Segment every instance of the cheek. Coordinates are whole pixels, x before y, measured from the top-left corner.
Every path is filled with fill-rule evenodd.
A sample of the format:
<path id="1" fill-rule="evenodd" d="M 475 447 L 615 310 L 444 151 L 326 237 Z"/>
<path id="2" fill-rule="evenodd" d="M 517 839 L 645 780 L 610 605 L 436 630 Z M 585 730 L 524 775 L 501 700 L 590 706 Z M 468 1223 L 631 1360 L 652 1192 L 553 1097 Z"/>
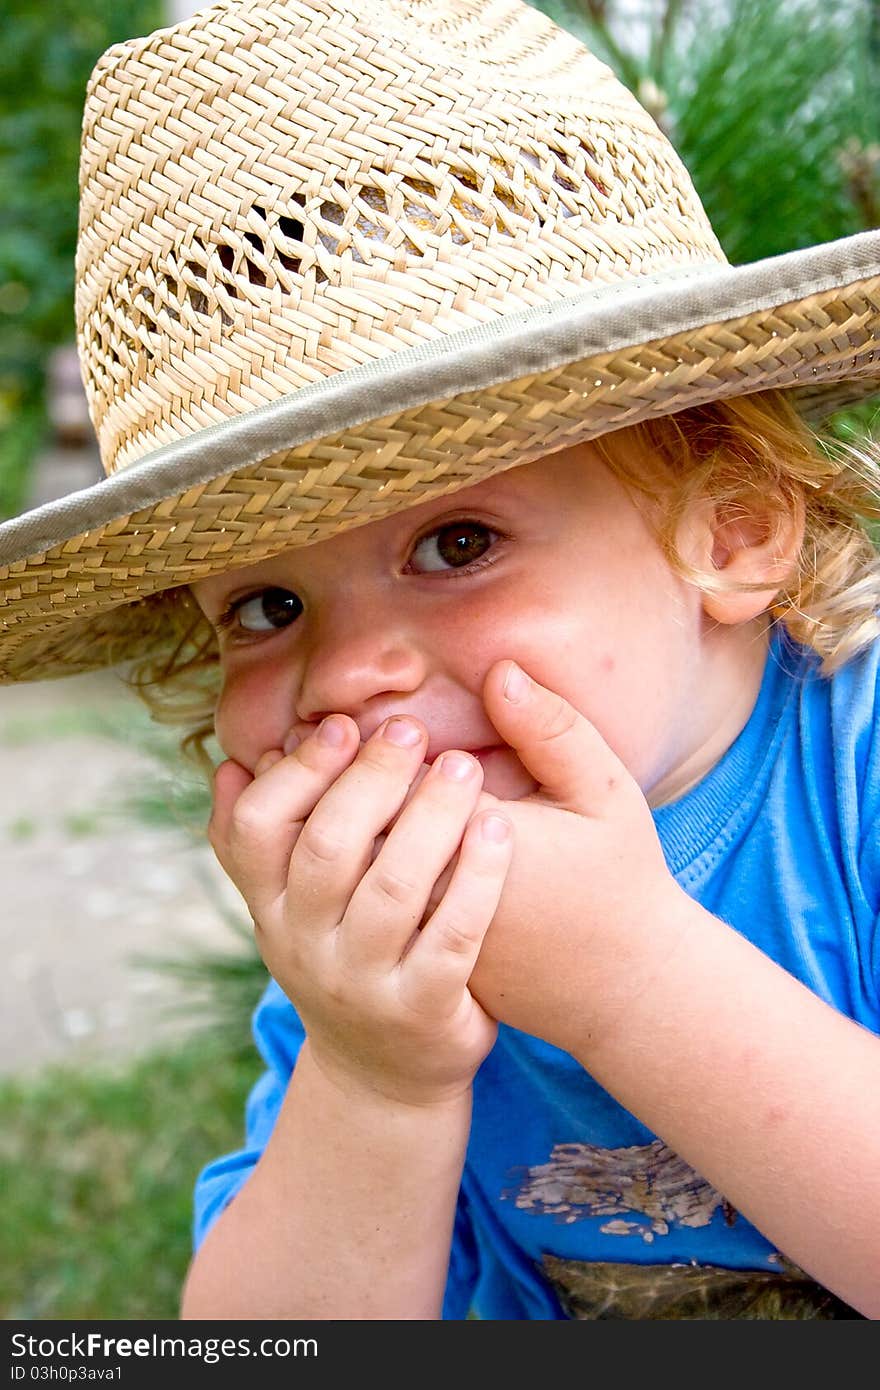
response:
<path id="1" fill-rule="evenodd" d="M 430 615 L 421 630 L 425 649 L 438 669 L 474 693 L 479 693 L 489 669 L 498 660 L 517 657 L 516 647 L 520 644 L 523 631 L 532 628 L 529 616 L 506 595 L 500 595 L 497 589 L 488 588 L 482 595 L 469 595 L 466 601 L 445 605 L 442 612 Z"/>
<path id="2" fill-rule="evenodd" d="M 215 730 L 218 741 L 225 755 L 240 763 L 252 772 L 261 755 L 272 748 L 280 747 L 292 723 L 292 697 L 287 697 L 281 681 L 274 678 L 265 665 L 251 670 L 241 669 L 227 673 L 215 711 Z"/>
<path id="3" fill-rule="evenodd" d="M 598 582 L 586 593 L 568 587 L 566 603 L 555 594 L 518 607 L 514 621 L 506 622 L 502 614 L 486 624 L 486 640 L 480 650 L 484 670 L 503 657 L 515 658 L 539 683 L 558 693 L 584 714 L 640 783 L 649 782 L 655 773 L 655 762 L 664 758 L 672 713 L 671 694 L 678 686 L 681 645 L 687 634 L 688 617 L 663 594 L 651 608 L 642 600 L 630 602 L 627 588 L 604 592 Z"/>

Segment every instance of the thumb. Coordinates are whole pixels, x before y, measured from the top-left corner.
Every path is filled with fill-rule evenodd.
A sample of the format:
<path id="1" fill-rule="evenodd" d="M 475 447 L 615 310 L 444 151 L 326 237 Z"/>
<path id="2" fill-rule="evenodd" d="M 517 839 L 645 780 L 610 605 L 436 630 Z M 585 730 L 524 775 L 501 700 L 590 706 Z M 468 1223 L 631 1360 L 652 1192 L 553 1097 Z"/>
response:
<path id="1" fill-rule="evenodd" d="M 484 684 L 483 697 L 488 715 L 499 734 L 516 753 L 526 769 L 539 784 L 540 796 L 563 808 L 583 814 L 599 814 L 609 793 L 622 783 L 632 781 L 630 774 L 592 724 L 562 696 L 537 683 L 513 661 L 504 660 L 491 667 Z"/>

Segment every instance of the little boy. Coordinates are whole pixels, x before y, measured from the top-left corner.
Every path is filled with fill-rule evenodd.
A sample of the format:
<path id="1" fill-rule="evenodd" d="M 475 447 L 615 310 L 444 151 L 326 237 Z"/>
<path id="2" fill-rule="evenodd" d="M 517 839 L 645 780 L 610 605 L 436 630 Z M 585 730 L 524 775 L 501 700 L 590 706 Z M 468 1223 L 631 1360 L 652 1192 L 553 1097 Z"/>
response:
<path id="1" fill-rule="evenodd" d="M 435 1317 L 464 1315 L 472 1297 L 488 1317 L 549 1317 L 558 1305 L 633 1316 L 850 1315 L 828 1291 L 867 1313 L 876 1308 L 877 1139 L 876 934 L 880 765 L 863 749 L 875 722 L 877 643 L 828 682 L 816 675 L 817 659 L 770 628 L 767 615 L 802 551 L 803 509 L 695 500 L 679 519 L 680 562 L 719 581 L 711 593 L 673 572 L 641 508 L 593 446 L 584 445 L 311 547 L 196 583 L 195 598 L 219 634 L 223 683 L 215 726 L 228 761 L 217 772 L 211 842 L 252 909 L 261 952 L 276 982 L 258 1011 L 257 1034 L 270 1071 L 253 1099 L 248 1149 L 202 1175 L 200 1234 L 246 1173 L 251 1175 L 200 1246 L 187 1287 L 185 1316 Z M 633 472 L 639 440 L 626 430 L 605 444 Z"/>
<path id="2" fill-rule="evenodd" d="M 748 267 L 729 267 L 676 153 L 635 101 L 578 42 L 519 1 L 228 0 L 171 29 L 111 50 L 95 69 L 86 109 L 78 301 L 80 352 L 109 477 L 95 488 L 0 528 L 0 673 L 15 680 L 134 660 L 132 681 L 153 707 L 220 741 L 210 842 L 247 902 L 271 980 L 254 1022 L 266 1069 L 249 1099 L 245 1147 L 209 1165 L 196 1184 L 196 1250 L 183 1297 L 184 1318 L 251 1318 L 878 1317 L 880 1226 L 880 753 L 876 744 L 880 569 L 868 524 L 878 513 L 876 454 L 820 447 L 804 420 L 879 389 L 880 239 L 875 233 Z"/>

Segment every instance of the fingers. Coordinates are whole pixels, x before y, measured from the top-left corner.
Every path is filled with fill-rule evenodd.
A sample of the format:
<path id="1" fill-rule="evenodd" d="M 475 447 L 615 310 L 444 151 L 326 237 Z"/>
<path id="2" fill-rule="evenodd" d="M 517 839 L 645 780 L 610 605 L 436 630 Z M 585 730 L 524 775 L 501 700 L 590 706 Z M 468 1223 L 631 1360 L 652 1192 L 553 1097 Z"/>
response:
<path id="1" fill-rule="evenodd" d="M 538 684 L 512 661 L 501 661 L 491 668 L 484 684 L 484 700 L 491 722 L 539 784 L 541 793 L 559 806 L 586 815 L 599 813 L 611 791 L 632 780 L 627 770 L 593 725 L 562 696 Z"/>
<path id="2" fill-rule="evenodd" d="M 228 829 L 233 807 L 239 796 L 253 780 L 252 775 L 240 764 L 232 760 L 228 760 L 221 763 L 214 771 L 212 811 L 208 827 L 209 839 L 221 846 L 225 846 L 228 836 Z"/>
<path id="3" fill-rule="evenodd" d="M 466 826 L 476 806 L 482 787 L 482 769 L 477 759 L 465 752 L 451 751 L 443 754 L 428 770 L 416 794 L 399 813 L 377 856 L 354 888 L 343 918 L 339 949 L 348 968 L 354 975 L 375 966 L 387 969 L 399 960 L 425 913 L 435 883 L 457 851 Z"/>
<path id="4" fill-rule="evenodd" d="M 402 973 L 402 998 L 416 1013 L 455 1007 L 474 968 L 486 933 L 498 908 L 514 849 L 513 827 L 507 817 L 493 810 L 476 814 L 467 826 L 448 888 L 429 920 L 415 939 L 405 959 Z"/>
<path id="5" fill-rule="evenodd" d="M 332 715 L 286 758 L 276 749 L 264 755 L 257 765 L 255 778 L 234 761 L 221 764 L 215 775 L 213 813 L 208 834 L 220 863 L 239 888 L 255 915 L 285 891 L 291 856 L 305 821 L 323 795 L 355 756 L 360 745 L 357 724 L 346 716 Z"/>
<path id="6" fill-rule="evenodd" d="M 240 889 L 260 927 L 270 929 L 272 921 L 295 923 L 297 936 L 320 935 L 341 925 L 335 944 L 352 975 L 372 968 L 391 969 L 399 962 L 421 921 L 433 910 L 456 878 L 465 828 L 478 807 L 497 804 L 482 791 L 482 768 L 472 755 L 451 750 L 428 768 L 423 762 L 427 733 L 418 722 L 405 717 L 392 718 L 361 746 L 355 722 L 337 714 L 324 723 L 335 726 L 332 739 L 312 735 L 289 755 L 272 749 L 258 762 L 254 776 L 231 760 L 216 771 L 211 840 L 221 862 Z"/>
<path id="7" fill-rule="evenodd" d="M 361 748 L 357 757 L 327 790 L 304 825 L 290 863 L 287 888 L 294 898 L 312 904 L 315 924 L 340 922 L 359 883 L 370 864 L 374 843 L 400 811 L 412 783 L 421 768 L 428 732 L 415 720 L 398 716 L 385 721 Z"/>

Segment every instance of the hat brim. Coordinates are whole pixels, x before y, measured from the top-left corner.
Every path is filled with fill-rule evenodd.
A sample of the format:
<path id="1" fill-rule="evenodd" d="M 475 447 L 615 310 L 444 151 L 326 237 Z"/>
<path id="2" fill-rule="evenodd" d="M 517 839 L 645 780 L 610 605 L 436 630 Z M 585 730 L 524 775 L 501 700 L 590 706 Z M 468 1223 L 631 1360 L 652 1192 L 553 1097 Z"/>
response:
<path id="1" fill-rule="evenodd" d="M 740 267 L 711 265 L 604 286 L 372 361 L 169 443 L 95 486 L 63 497 L 0 526 L 0 682 L 55 677 L 132 659 L 159 639 L 144 617 L 142 599 L 223 570 L 249 565 L 292 546 L 305 545 L 621 427 L 715 400 L 768 389 L 787 389 L 801 412 L 811 421 L 880 391 L 880 231 L 867 233 Z"/>

